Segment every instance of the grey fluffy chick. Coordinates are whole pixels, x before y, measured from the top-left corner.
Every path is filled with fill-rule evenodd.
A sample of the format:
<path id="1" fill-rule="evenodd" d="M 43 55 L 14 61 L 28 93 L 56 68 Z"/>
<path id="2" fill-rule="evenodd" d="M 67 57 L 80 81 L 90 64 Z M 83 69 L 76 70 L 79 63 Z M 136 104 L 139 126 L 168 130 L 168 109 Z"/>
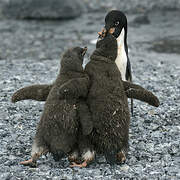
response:
<path id="1" fill-rule="evenodd" d="M 74 152 L 77 147 L 78 139 L 80 135 L 78 134 L 81 133 L 86 135 L 91 132 L 92 128 L 91 118 L 89 110 L 86 104 L 82 98 L 87 97 L 88 87 L 88 82 L 87 84 L 88 76 L 84 72 L 82 67 L 83 59 L 85 53 L 87 48 L 76 47 L 66 51 L 63 56 L 61 62 L 61 67 L 60 72 L 49 93 L 46 102 L 44 106 L 44 110 L 37 128 L 33 144 L 32 146 L 31 159 L 26 161 L 21 162 L 21 164 L 26 165 L 35 166 L 37 160 L 42 154 L 46 154 L 48 152 L 52 153 L 56 157 L 57 157 L 64 153 L 67 154 L 71 154 L 71 152 Z M 62 87 L 66 84 L 73 79 L 76 83 L 76 91 L 70 94 Z M 78 117 L 78 112 L 79 108 L 83 108 L 79 111 L 82 111 L 86 114 L 80 114 L 81 116 L 85 115 L 86 119 L 83 119 L 83 117 L 80 117 L 82 123 L 79 122 Z M 63 93 L 65 92 L 65 97 L 61 92 L 61 88 Z M 85 82 L 81 86 L 80 82 Z M 82 121 L 87 121 L 87 124 Z M 83 106 L 80 105 L 82 101 Z M 88 123 L 88 128 L 86 127 Z M 85 126 L 83 129 L 83 124 Z"/>

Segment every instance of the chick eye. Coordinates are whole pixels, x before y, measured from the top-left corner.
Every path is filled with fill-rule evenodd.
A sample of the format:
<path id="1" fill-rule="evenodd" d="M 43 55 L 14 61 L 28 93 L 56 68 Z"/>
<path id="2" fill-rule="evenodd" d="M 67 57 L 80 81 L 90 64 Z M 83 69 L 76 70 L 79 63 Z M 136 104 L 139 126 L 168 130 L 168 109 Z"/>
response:
<path id="1" fill-rule="evenodd" d="M 115 26 L 118 26 L 119 25 L 119 21 L 117 21 L 116 23 L 115 21 Z"/>

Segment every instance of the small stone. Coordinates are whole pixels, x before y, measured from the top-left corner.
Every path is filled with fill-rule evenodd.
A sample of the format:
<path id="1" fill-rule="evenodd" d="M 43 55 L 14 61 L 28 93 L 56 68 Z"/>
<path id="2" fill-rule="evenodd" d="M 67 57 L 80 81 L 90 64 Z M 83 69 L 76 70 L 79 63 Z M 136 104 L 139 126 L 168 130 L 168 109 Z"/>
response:
<path id="1" fill-rule="evenodd" d="M 129 172 L 128 171 L 130 167 L 127 165 L 123 165 L 120 169 L 125 172 Z"/>
<path id="2" fill-rule="evenodd" d="M 155 113 L 155 111 L 153 110 L 151 110 L 149 111 L 148 112 L 149 115 L 154 115 Z"/>

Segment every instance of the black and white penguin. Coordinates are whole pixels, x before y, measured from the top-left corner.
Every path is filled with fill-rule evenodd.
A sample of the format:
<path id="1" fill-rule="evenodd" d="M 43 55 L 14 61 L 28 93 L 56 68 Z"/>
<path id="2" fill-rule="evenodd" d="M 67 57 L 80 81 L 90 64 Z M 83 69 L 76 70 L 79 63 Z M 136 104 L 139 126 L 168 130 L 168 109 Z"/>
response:
<path id="1" fill-rule="evenodd" d="M 127 20 L 126 15 L 122 12 L 118 10 L 112 10 L 106 15 L 105 20 L 105 25 L 101 32 L 99 32 L 100 37 L 103 36 L 105 36 L 108 31 L 110 33 L 117 39 L 118 47 L 117 57 L 115 61 L 117 66 L 121 73 L 122 80 L 132 82 L 131 64 L 128 55 L 127 34 Z M 133 115 L 133 102 L 131 98 L 131 111 Z"/>
<path id="2" fill-rule="evenodd" d="M 110 32 L 117 40 L 118 46 L 118 50 L 117 57 L 115 61 L 121 73 L 122 79 L 122 80 L 127 81 L 132 81 L 131 66 L 130 61 L 128 55 L 127 35 L 127 19 L 124 13 L 120 11 L 116 10 L 112 10 L 106 15 L 105 20 L 105 25 L 104 30 L 107 32 L 111 31 Z"/>

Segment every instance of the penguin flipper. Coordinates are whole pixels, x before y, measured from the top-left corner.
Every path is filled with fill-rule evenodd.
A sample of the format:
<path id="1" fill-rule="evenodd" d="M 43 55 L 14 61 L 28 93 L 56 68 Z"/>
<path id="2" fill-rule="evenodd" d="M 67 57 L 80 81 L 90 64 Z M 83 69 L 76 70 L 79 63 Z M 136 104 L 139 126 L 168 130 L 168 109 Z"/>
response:
<path id="1" fill-rule="evenodd" d="M 87 97 L 88 89 L 90 84 L 89 79 L 88 77 L 85 77 L 81 78 L 76 78 L 72 79 L 60 86 L 59 91 L 58 89 L 59 98 L 61 99 L 72 98 Z"/>
<path id="2" fill-rule="evenodd" d="M 153 106 L 158 107 L 160 103 L 158 98 L 151 92 L 141 87 L 141 86 L 130 83 L 128 85 L 128 82 L 124 82 L 122 83 L 127 85 L 125 89 L 126 94 L 128 98 L 133 98 L 147 103 Z"/>
<path id="3" fill-rule="evenodd" d="M 121 81 L 123 82 L 124 90 L 126 91 L 130 89 L 144 90 L 146 90 L 144 88 L 139 85 L 135 84 L 131 82 L 125 81 Z M 130 98 L 129 96 L 128 98 Z"/>
<path id="4" fill-rule="evenodd" d="M 11 100 L 13 103 L 23 100 L 32 99 L 30 100 L 42 101 L 46 101 L 48 95 L 53 85 L 54 84 L 44 84 L 40 85 L 36 84 L 38 85 L 33 85 L 22 88 L 15 92 L 12 97 Z"/>

